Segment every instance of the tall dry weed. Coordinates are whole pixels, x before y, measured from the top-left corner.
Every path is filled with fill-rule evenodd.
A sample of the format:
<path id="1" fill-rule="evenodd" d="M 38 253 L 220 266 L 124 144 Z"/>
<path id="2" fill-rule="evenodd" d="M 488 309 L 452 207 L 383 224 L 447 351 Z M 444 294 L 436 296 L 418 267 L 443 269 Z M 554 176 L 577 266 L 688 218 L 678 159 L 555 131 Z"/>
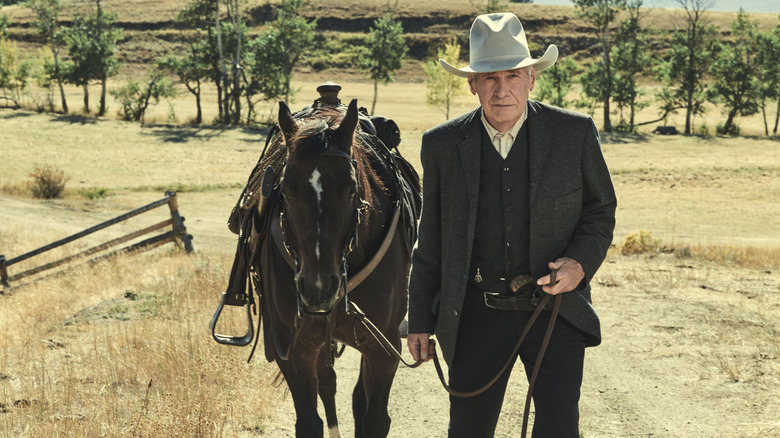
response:
<path id="1" fill-rule="evenodd" d="M 0 408 L 0 437 L 81 436 L 121 437 L 128 436 L 158 436 L 215 437 L 236 436 L 246 429 L 260 428 L 268 411 L 267 399 L 276 389 L 270 383 L 276 371 L 261 359 L 246 364 L 248 350 L 219 346 L 211 340 L 207 327 L 227 275 L 227 260 L 165 250 L 133 257 L 121 257 L 93 266 L 86 266 L 14 291 L 0 298 Z"/>
<path id="2" fill-rule="evenodd" d="M 617 249 L 617 253 L 623 255 L 656 254 L 662 252 L 674 253 L 677 258 L 705 261 L 727 266 L 754 269 L 770 269 L 780 267 L 780 248 L 768 247 L 721 245 L 694 245 L 667 243 L 656 237 L 648 230 L 642 230 L 628 235 Z"/>

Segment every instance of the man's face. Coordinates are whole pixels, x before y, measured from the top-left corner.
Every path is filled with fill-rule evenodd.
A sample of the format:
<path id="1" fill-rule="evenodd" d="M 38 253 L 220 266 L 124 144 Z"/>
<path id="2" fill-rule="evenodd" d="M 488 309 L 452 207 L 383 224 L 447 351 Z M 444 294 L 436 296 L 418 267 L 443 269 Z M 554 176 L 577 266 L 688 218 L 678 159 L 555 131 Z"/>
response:
<path id="1" fill-rule="evenodd" d="M 519 120 L 525 110 L 529 95 L 535 84 L 535 69 L 532 67 L 496 72 L 469 74 L 468 81 L 472 94 L 478 95 L 486 119 L 492 126 L 501 132 L 507 132 Z"/>

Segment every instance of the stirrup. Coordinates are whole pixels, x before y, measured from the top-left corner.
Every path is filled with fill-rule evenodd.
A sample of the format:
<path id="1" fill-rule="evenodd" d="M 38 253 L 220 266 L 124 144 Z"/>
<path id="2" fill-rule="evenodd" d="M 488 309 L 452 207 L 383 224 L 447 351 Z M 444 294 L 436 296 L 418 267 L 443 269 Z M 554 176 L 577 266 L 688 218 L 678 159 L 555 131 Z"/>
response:
<path id="1" fill-rule="evenodd" d="M 223 292 L 221 301 L 210 323 L 210 329 L 214 340 L 219 343 L 224 345 L 241 346 L 246 346 L 252 342 L 254 335 L 253 319 L 249 303 L 243 304 L 246 306 L 248 325 L 248 329 L 245 335 L 239 337 L 220 334 L 215 333 L 216 324 L 225 305 L 229 298 L 227 292 Z M 227 303 L 229 305 L 237 305 L 233 303 Z"/>

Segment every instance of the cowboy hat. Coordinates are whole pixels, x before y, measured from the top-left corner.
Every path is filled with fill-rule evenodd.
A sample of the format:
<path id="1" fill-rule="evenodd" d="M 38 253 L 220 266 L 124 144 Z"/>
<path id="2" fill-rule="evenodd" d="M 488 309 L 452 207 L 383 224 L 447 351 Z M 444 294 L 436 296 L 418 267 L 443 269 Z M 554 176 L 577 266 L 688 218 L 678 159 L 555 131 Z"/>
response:
<path id="1" fill-rule="evenodd" d="M 482 14 L 476 18 L 471 28 L 470 35 L 470 64 L 462 68 L 456 68 L 442 59 L 438 60 L 445 70 L 458 76 L 465 77 L 473 73 L 482 73 L 516 69 L 535 65 L 538 72 L 551 66 L 556 62 L 558 55 L 558 48 L 554 45 L 549 45 L 545 53 L 538 59 L 532 59 L 523 27 L 517 16 L 511 13 Z"/>

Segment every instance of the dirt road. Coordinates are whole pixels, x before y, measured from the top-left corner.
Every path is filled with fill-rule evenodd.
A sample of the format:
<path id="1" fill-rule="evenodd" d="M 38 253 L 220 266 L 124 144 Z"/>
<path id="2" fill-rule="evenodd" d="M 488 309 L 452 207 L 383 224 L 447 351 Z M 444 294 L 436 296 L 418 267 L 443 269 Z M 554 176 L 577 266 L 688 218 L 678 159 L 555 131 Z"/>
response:
<path id="1" fill-rule="evenodd" d="M 725 269 L 719 266 L 678 260 L 672 254 L 655 257 L 611 257 L 598 274 L 594 294 L 604 333 L 604 344 L 587 350 L 581 406 L 581 434 L 586 438 L 629 437 L 780 437 L 780 368 L 777 335 L 780 328 L 780 278 L 776 272 Z M 433 366 L 429 363 L 417 369 L 399 369 L 391 397 L 392 437 L 445 437 L 447 428 L 448 399 L 438 380 Z M 496 436 L 509 438 L 520 436 L 523 405 L 527 386 L 521 369 L 516 368 L 513 373 Z M 353 350 L 337 361 L 336 369 L 339 377 L 338 405 L 343 437 L 351 436 L 353 429 L 350 402 L 359 359 Z M 294 414 L 291 396 L 282 399 L 267 429 L 268 436 L 293 436 Z"/>

